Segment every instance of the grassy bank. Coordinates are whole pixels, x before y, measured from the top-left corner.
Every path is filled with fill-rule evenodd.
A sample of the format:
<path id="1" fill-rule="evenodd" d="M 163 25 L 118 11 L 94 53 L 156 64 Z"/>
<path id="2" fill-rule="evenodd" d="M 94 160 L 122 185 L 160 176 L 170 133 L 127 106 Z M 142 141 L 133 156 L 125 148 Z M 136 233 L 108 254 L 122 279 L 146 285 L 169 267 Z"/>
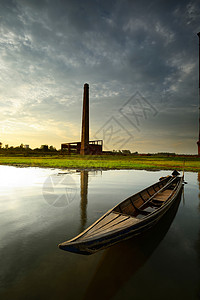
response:
<path id="1" fill-rule="evenodd" d="M 83 156 L 77 155 L 75 156 L 68 156 L 60 157 L 62 156 L 44 157 L 0 157 L 0 164 L 3 165 L 30 166 L 48 167 L 55 168 L 69 168 L 86 169 L 84 168 L 93 169 L 130 169 L 163 170 L 171 170 L 175 169 L 182 170 L 185 163 L 185 171 L 200 171 L 200 159 L 195 157 L 183 157 L 179 156 L 171 157 L 144 156 L 125 156 L 113 155 L 91 156 Z"/>

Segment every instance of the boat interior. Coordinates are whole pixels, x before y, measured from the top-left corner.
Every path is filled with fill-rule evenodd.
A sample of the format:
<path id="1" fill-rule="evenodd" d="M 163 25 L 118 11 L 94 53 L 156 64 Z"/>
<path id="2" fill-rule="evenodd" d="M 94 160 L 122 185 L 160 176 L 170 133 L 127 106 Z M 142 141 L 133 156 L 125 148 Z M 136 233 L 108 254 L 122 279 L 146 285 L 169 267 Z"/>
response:
<path id="1" fill-rule="evenodd" d="M 153 212 L 163 205 L 167 200 L 171 198 L 178 183 L 178 178 L 173 178 L 172 176 L 168 176 L 160 180 L 160 181 L 144 190 L 139 193 L 132 196 L 128 198 L 115 207 L 113 211 L 115 213 L 125 215 L 132 216 L 140 219 L 149 214 Z"/>

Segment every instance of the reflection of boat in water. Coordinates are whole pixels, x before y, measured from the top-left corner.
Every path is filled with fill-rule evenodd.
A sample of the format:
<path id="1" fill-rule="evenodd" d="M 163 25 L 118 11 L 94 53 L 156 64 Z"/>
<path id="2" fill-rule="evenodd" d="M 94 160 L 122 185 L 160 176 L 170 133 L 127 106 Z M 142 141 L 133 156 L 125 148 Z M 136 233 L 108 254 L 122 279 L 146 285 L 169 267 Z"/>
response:
<path id="1" fill-rule="evenodd" d="M 84 299 L 90 300 L 91 299 L 111 299 L 124 285 L 145 263 L 163 239 L 167 233 L 176 215 L 181 199 L 181 193 L 173 204 L 171 208 L 159 222 L 157 225 L 144 233 L 134 238 L 122 242 L 111 247 L 104 252 L 94 275 L 86 291 Z"/>
<path id="2" fill-rule="evenodd" d="M 179 177 L 179 172 L 173 172 L 173 176 L 169 176 L 162 178 L 159 182 L 128 198 L 109 211 L 87 229 L 79 235 L 71 240 L 58 245 L 61 249 L 77 253 L 86 254 L 91 254 L 99 250 L 103 249 L 123 240 L 142 233 L 156 224 L 160 219 L 169 209 L 177 198 L 182 188 L 183 181 L 183 177 Z"/>

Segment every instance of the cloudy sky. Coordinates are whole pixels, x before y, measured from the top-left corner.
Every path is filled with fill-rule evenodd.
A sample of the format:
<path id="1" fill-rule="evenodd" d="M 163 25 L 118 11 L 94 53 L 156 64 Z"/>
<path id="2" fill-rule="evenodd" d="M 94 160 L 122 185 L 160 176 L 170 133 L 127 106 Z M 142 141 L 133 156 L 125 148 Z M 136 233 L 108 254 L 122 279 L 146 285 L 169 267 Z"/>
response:
<path id="1" fill-rule="evenodd" d="M 0 0 L 0 107 L 1 111 L 0 130 L 2 143 L 12 145 L 28 144 L 33 148 L 44 144 L 53 145 L 59 149 L 61 143 L 79 141 L 81 124 L 83 86 L 85 82 L 90 83 L 90 139 L 104 139 L 105 149 L 127 149 L 144 153 L 155 152 L 197 153 L 198 125 L 198 38 L 197 34 L 200 30 L 200 1 L 190 1 L 98 0 L 55 0 Z"/>

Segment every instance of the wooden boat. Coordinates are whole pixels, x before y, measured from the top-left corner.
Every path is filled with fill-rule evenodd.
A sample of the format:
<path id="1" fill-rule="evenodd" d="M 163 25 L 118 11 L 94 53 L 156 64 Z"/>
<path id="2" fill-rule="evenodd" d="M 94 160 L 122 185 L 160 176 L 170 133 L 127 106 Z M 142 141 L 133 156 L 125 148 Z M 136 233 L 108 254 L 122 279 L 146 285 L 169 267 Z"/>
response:
<path id="1" fill-rule="evenodd" d="M 156 224 L 169 209 L 176 200 L 182 189 L 183 181 L 183 177 L 179 176 L 179 173 L 175 171 L 169 176 L 162 178 L 156 183 L 124 200 L 106 213 L 99 219 L 79 235 L 72 239 L 58 245 L 60 249 L 81 254 L 91 254 L 108 247 L 123 240 L 127 239 L 140 234 L 147 230 Z"/>

